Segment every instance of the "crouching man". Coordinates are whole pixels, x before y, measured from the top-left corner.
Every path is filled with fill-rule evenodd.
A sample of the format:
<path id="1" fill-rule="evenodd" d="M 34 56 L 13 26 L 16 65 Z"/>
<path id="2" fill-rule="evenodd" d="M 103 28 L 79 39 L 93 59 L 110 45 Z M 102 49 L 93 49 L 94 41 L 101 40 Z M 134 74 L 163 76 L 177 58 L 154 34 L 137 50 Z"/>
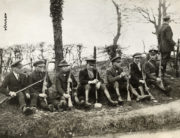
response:
<path id="1" fill-rule="evenodd" d="M 99 73 L 95 67 L 96 67 L 96 60 L 94 59 L 87 59 L 86 62 L 87 60 L 86 68 L 80 71 L 79 76 L 80 85 L 79 90 L 78 96 L 80 100 L 81 103 L 85 102 L 85 105 L 89 106 L 91 105 L 90 101 L 95 102 L 99 102 L 100 99 L 102 95 L 101 94 L 102 90 L 106 96 L 108 100 L 111 105 L 117 105 L 117 101 L 113 101 L 111 98 L 109 93 L 106 87 L 103 83 L 103 81 L 100 76 Z M 96 96 L 96 89 L 97 91 L 98 89 L 97 93 L 98 92 Z"/>
<path id="2" fill-rule="evenodd" d="M 32 84 L 41 80 L 43 80 L 30 88 L 31 95 L 33 95 L 35 97 L 33 102 L 35 107 L 37 107 L 37 105 L 41 106 L 39 107 L 45 110 L 52 111 L 50 112 L 54 111 L 54 106 L 51 104 L 49 104 L 48 97 L 47 98 L 48 92 L 48 88 L 50 88 L 52 84 L 51 80 L 50 80 L 49 76 L 46 71 L 47 71 L 46 66 L 47 62 L 46 64 L 44 60 L 38 60 L 40 61 L 36 61 L 33 65 L 35 68 L 35 70 L 30 74 L 29 79 L 29 83 Z M 46 89 L 44 93 L 43 90 L 43 89 Z M 46 86 L 42 85 L 45 84 L 46 84 Z M 44 88 L 45 87 L 47 88 Z"/>
<path id="3" fill-rule="evenodd" d="M 56 85 L 57 91 L 60 96 L 60 102 L 58 102 L 54 105 L 56 105 L 58 109 L 60 108 L 64 110 L 69 109 L 73 107 L 73 103 L 75 105 L 79 104 L 79 101 L 77 97 L 76 86 L 77 88 L 77 82 L 74 76 L 71 71 L 70 65 L 64 60 L 62 60 L 58 66 L 60 69 L 60 71 L 58 75 L 57 73 L 56 80 Z"/>
<path id="4" fill-rule="evenodd" d="M 12 70 L 5 78 L 2 83 L 1 88 L 0 86 L 0 91 L 8 96 L 11 96 L 13 101 L 18 101 L 20 108 L 25 115 L 28 115 L 33 113 L 34 109 L 32 106 L 28 107 L 26 101 L 28 99 L 32 100 L 31 101 L 31 105 L 33 103 L 34 97 L 31 97 L 28 90 L 26 90 L 21 92 L 15 93 L 18 91 L 24 88 L 28 85 L 28 80 L 26 76 L 27 75 L 22 74 L 22 67 L 21 60 L 14 62 L 11 66 L 11 70 Z"/>

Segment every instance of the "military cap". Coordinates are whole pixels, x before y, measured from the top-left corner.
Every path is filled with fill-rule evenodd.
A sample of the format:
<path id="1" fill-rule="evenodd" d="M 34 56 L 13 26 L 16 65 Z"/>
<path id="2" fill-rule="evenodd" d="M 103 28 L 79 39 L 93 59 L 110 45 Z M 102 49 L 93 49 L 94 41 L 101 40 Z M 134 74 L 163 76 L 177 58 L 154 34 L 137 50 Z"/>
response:
<path id="1" fill-rule="evenodd" d="M 154 55 L 158 53 L 158 50 L 154 49 L 150 49 L 149 52 L 149 54 Z"/>
<path id="2" fill-rule="evenodd" d="M 117 57 L 113 57 L 111 60 L 111 62 L 115 62 L 117 59 L 121 59 L 121 57 L 119 56 L 115 56 Z"/>
<path id="3" fill-rule="evenodd" d="M 96 59 L 92 58 L 88 58 L 87 60 L 86 58 L 86 62 L 89 64 L 95 64 L 96 63 Z"/>
<path id="4" fill-rule="evenodd" d="M 170 20 L 170 16 L 168 15 L 167 15 L 163 17 L 163 20 L 167 21 Z"/>
<path id="5" fill-rule="evenodd" d="M 35 67 L 41 64 L 45 64 L 45 61 L 43 60 L 39 60 L 35 62 L 34 61 L 33 66 L 35 66 Z"/>
<path id="6" fill-rule="evenodd" d="M 11 64 L 11 67 L 22 67 L 22 63 L 21 65 L 22 60 L 18 60 L 14 62 Z"/>
<path id="7" fill-rule="evenodd" d="M 59 67 L 70 66 L 65 60 L 61 60 L 58 66 Z"/>
<path id="8" fill-rule="evenodd" d="M 140 57 L 142 56 L 142 54 L 138 52 L 134 54 L 133 53 L 133 58 Z"/>

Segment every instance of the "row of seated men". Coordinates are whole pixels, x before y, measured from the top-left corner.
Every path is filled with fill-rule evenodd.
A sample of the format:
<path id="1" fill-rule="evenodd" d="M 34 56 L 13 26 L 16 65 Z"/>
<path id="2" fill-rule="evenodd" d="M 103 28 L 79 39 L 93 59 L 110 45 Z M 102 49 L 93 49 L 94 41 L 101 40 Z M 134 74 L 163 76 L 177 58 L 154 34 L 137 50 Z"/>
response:
<path id="1" fill-rule="evenodd" d="M 157 56 L 158 52 L 153 49 L 149 51 L 149 59 L 141 66 L 141 53 L 135 53 L 133 56 L 133 62 L 129 66 L 128 71 L 124 71 L 120 64 L 122 64 L 121 57 L 115 57 L 111 59 L 112 64 L 111 68 L 106 70 L 107 84 L 105 84 L 98 71 L 95 67 L 96 67 L 96 59 L 87 59 L 86 67 L 79 72 L 79 85 L 77 82 L 70 68 L 70 65 L 64 60 L 61 61 L 58 66 L 60 71 L 56 76 L 56 87 L 57 91 L 53 93 L 50 89 L 52 83 L 48 74 L 45 70 L 46 70 L 46 62 L 42 60 L 38 61 L 33 64 L 35 68 L 33 72 L 28 76 L 22 73 L 22 66 L 21 61 L 14 62 L 11 66 L 12 71 L 6 76 L 2 83 L 0 87 L 0 92 L 5 94 L 11 97 L 11 100 L 16 100 L 20 106 L 20 110 L 26 115 L 32 114 L 36 112 L 38 107 L 39 108 L 44 110 L 53 111 L 57 110 L 60 111 L 66 110 L 70 108 L 74 105 L 82 105 L 86 107 L 90 107 L 94 103 L 100 102 L 101 96 L 103 94 L 105 95 L 106 99 L 110 105 L 115 106 L 118 104 L 122 105 L 124 101 L 127 96 L 128 90 L 134 96 L 137 101 L 140 101 L 141 99 L 148 98 L 156 103 L 157 101 L 149 91 L 147 86 L 153 85 L 157 87 L 163 91 L 169 97 L 169 89 L 167 89 L 161 85 L 162 79 L 158 76 L 159 70 L 159 63 L 157 60 Z M 111 98 L 113 91 L 115 96 L 115 100 Z M 23 91 L 20 90 L 24 88 L 28 88 Z M 124 99 L 123 95 L 126 95 Z"/>

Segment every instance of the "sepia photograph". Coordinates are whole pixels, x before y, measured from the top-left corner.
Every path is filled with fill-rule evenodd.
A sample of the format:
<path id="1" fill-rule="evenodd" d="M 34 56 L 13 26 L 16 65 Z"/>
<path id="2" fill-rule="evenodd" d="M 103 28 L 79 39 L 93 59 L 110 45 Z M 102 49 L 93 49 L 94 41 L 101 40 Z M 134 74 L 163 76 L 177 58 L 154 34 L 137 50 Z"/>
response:
<path id="1" fill-rule="evenodd" d="M 0 138 L 180 138 L 180 22 L 180 0 L 0 0 Z"/>

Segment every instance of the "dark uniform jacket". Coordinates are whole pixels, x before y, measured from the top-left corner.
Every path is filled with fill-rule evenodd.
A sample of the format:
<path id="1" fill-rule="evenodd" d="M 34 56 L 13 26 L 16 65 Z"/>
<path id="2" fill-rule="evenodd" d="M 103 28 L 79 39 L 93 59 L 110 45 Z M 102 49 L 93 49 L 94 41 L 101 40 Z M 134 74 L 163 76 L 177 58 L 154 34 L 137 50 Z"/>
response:
<path id="1" fill-rule="evenodd" d="M 158 34 L 158 41 L 160 48 L 160 52 L 165 53 L 167 53 L 173 51 L 174 49 L 175 41 L 174 43 L 172 36 L 173 38 L 173 33 L 171 27 L 168 25 L 170 24 L 164 23 L 161 27 Z"/>
<path id="2" fill-rule="evenodd" d="M 88 84 L 88 81 L 94 80 L 96 77 L 97 76 L 97 79 L 103 83 L 104 82 L 102 78 L 100 77 L 99 72 L 98 73 L 96 69 L 93 69 L 93 71 L 94 77 L 92 78 L 89 77 L 87 69 L 83 69 L 85 70 L 81 70 L 79 74 L 79 81 L 81 85 L 85 85 Z M 97 72 L 97 75 L 96 74 Z"/>
<path id="3" fill-rule="evenodd" d="M 45 75 L 45 72 L 43 73 L 37 71 L 33 71 L 29 77 L 29 83 L 32 84 L 40 80 L 44 79 Z M 33 93 L 38 93 L 36 94 L 41 93 L 42 93 L 43 82 L 44 81 L 40 82 L 30 88 L 30 92 Z M 52 83 L 49 77 L 49 75 L 47 75 L 47 81 L 46 79 L 47 83 L 47 88 L 51 87 Z"/>
<path id="4" fill-rule="evenodd" d="M 142 65 L 141 67 L 141 71 L 138 66 L 135 62 L 134 62 L 130 64 L 130 73 L 131 79 L 130 77 L 130 82 L 134 87 L 138 87 L 139 85 L 139 80 L 142 80 Z"/>
<path id="5" fill-rule="evenodd" d="M 159 64 L 155 61 L 147 61 L 146 63 L 145 61 L 144 67 L 144 71 L 146 74 L 146 79 L 156 80 L 157 76 L 158 78 L 159 68 Z"/>
<path id="6" fill-rule="evenodd" d="M 56 86 L 57 90 L 61 97 L 65 92 L 66 94 L 67 88 L 67 83 L 69 75 L 70 72 L 59 72 L 59 73 L 56 77 Z M 71 76 L 72 82 L 70 86 L 71 86 L 71 90 L 72 88 L 77 86 L 77 82 L 73 74 L 71 72 Z"/>
<path id="7" fill-rule="evenodd" d="M 10 72 L 5 78 L 3 81 L 1 86 L 0 87 L 0 92 L 4 93 L 4 94 L 8 95 L 10 91 L 14 91 L 15 92 L 27 86 L 28 84 L 28 78 L 27 80 L 26 75 L 20 74 L 19 75 L 18 81 L 16 78 L 13 72 Z"/>
<path id="8" fill-rule="evenodd" d="M 120 67 L 118 70 L 113 67 L 112 67 L 106 71 L 107 78 L 107 82 L 110 84 L 112 84 L 116 81 L 121 82 L 126 82 L 126 79 L 124 77 L 120 78 L 119 76 L 123 71 L 122 67 L 121 69 Z"/>

